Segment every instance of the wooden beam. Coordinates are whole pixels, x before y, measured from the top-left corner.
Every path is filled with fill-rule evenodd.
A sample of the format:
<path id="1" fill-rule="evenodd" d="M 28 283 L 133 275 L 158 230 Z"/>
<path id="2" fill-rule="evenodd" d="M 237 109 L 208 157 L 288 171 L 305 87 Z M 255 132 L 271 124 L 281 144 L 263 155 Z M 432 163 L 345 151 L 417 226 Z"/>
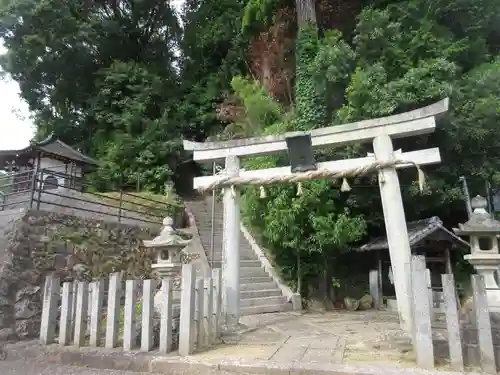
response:
<path id="1" fill-rule="evenodd" d="M 376 161 L 375 156 L 368 156 L 363 158 L 349 159 L 318 163 L 318 169 L 328 169 L 334 172 L 341 172 L 368 165 Z M 440 155 L 439 148 L 428 149 L 403 153 L 397 156 L 398 159 L 413 162 L 419 165 L 426 165 L 440 163 L 441 160 Z M 290 167 L 284 167 L 272 168 L 261 170 L 250 170 L 241 172 L 239 176 L 248 178 L 257 177 L 262 177 L 283 176 L 292 174 Z M 193 187 L 196 189 L 202 188 L 218 180 L 222 176 L 213 175 L 194 178 Z M 400 168 L 411 167 L 413 164 L 400 164 L 395 167 Z"/>
<path id="2" fill-rule="evenodd" d="M 378 282 L 380 297 L 380 304 L 383 304 L 383 278 L 382 274 L 383 270 L 382 263 L 382 253 L 379 249 L 377 252 L 377 264 L 378 278 Z"/>
<path id="3" fill-rule="evenodd" d="M 450 275 L 453 275 L 453 268 L 452 268 L 450 252 L 449 248 L 445 248 L 446 267 L 446 273 Z"/>
<path id="4" fill-rule="evenodd" d="M 408 137 L 409 136 L 430 133 L 435 130 L 435 117 L 447 112 L 449 103 L 448 99 L 443 100 L 423 108 L 401 114 L 375 119 L 361 121 L 349 124 L 340 125 L 317 129 L 310 131 L 313 147 L 332 145 L 337 146 L 350 143 L 371 141 L 376 137 L 382 135 L 388 135 L 394 138 Z M 230 155 L 234 156 L 267 155 L 286 150 L 286 137 L 305 133 L 301 132 L 294 132 L 281 135 L 259 137 L 221 142 L 193 142 L 185 140 L 183 144 L 186 151 L 193 151 L 193 160 L 202 162 L 221 160 Z"/>

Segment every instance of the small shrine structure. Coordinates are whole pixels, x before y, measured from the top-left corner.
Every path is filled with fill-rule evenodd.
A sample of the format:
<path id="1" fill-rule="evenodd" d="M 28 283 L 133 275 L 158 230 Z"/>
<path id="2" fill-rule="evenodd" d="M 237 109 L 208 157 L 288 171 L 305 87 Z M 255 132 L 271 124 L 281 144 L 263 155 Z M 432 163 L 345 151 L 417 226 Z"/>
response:
<path id="1" fill-rule="evenodd" d="M 34 142 L 29 146 L 23 149 L 15 150 L 0 150 L 0 169 L 9 173 L 12 177 L 9 183 L 13 191 L 22 191 L 30 189 L 33 174 L 36 170 L 43 171 L 42 176 L 41 189 L 53 189 L 60 186 L 79 189 L 82 178 L 87 171 L 97 166 L 97 161 L 61 141 L 53 133 L 50 136 L 39 142 Z"/>
<path id="2" fill-rule="evenodd" d="M 491 311 L 500 312 L 500 288 L 497 276 L 500 268 L 500 257 L 498 239 L 500 232 L 500 222 L 494 219 L 490 213 L 486 210 L 488 204 L 486 199 L 478 195 L 470 201 L 473 212 L 469 220 L 464 224 L 459 224 L 458 227 L 453 229 L 456 234 L 460 236 L 468 236 L 470 239 L 471 249 L 471 253 L 464 256 L 464 259 L 474 266 L 476 272 L 484 278 L 489 307 Z"/>
<path id="3" fill-rule="evenodd" d="M 469 251 L 470 245 L 444 226 L 442 221 L 435 216 L 430 218 L 409 222 L 407 223 L 408 239 L 412 255 L 421 255 L 425 256 L 426 264 L 429 274 L 431 287 L 436 288 L 442 287 L 441 282 L 441 274 L 453 274 L 452 259 L 456 259 L 458 251 Z M 371 269 L 377 270 L 378 282 L 377 289 L 381 297 L 386 295 L 388 303 L 395 304 L 394 289 L 394 279 L 392 274 L 391 263 L 389 255 L 389 244 L 386 236 L 380 236 L 354 250 L 363 253 L 370 252 L 375 254 L 372 259 L 373 265 Z M 461 258 L 463 252 L 459 252 Z"/>

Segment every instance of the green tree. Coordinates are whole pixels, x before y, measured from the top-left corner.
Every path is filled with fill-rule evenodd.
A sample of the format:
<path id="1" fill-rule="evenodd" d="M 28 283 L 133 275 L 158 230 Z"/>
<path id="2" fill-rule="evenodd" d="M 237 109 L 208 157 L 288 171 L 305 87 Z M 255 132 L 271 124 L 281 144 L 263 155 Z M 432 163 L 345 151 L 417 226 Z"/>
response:
<path id="1" fill-rule="evenodd" d="M 231 93 L 231 81 L 234 76 L 248 73 L 245 57 L 246 42 L 240 31 L 240 27 L 244 4 L 242 0 L 186 0 L 183 12 L 184 33 L 181 45 L 182 50 L 181 67 L 183 101 L 180 104 L 184 122 L 186 123 L 185 136 L 191 139 L 202 140 L 221 131 L 225 127 L 217 115 L 216 109 Z"/>
<path id="2" fill-rule="evenodd" d="M 451 225 L 466 218 L 457 177 L 468 176 L 471 194 L 484 193 L 484 178 L 500 183 L 497 151 L 499 114 L 500 2 L 483 0 L 371 0 L 336 2 L 305 0 L 187 0 L 182 13 L 182 29 L 169 2 L 153 0 L 106 0 L 95 2 L 56 0 L 1 0 L 0 5 L 0 36 L 8 49 L 0 64 L 21 85 L 21 94 L 35 114 L 39 137 L 53 131 L 64 141 L 102 160 L 102 166 L 93 179 L 104 189 L 141 178 L 141 184 L 152 190 L 161 190 L 164 182 L 185 176 L 190 187 L 192 171 L 179 143 L 182 138 L 202 140 L 215 134 L 225 138 L 303 130 L 394 114 L 421 107 L 449 95 L 451 99 L 451 113 L 438 120 L 437 131 L 431 135 L 394 141 L 395 149 L 412 150 L 417 148 L 440 147 L 442 164 L 428 168 L 428 186 L 421 194 L 413 183 L 414 171 L 401 171 L 400 176 L 408 221 L 436 214 Z M 383 221 L 376 177 L 351 180 L 352 192 L 339 193 L 339 182 L 306 182 L 299 197 L 295 186 L 270 187 L 267 199 L 259 199 L 258 187 L 247 188 L 244 196 L 246 217 L 263 236 L 286 278 L 297 280 L 299 254 L 303 280 L 326 294 L 332 273 L 325 264 L 339 264 L 339 256 L 363 236 L 381 232 Z M 282 27 L 291 32 L 285 36 L 296 40 L 292 50 L 283 52 L 289 66 L 295 64 L 295 76 L 285 80 L 294 85 L 286 105 L 273 101 L 259 82 L 245 78 L 253 65 L 251 50 L 253 38 Z M 354 145 L 344 148 L 316 151 L 316 161 L 366 155 L 371 145 Z M 288 165 L 286 155 L 248 159 L 244 166 L 250 169 Z M 232 102 L 237 116 L 221 118 L 221 103 Z M 284 9 L 297 16 L 293 21 L 276 16 Z M 337 30 L 325 30 L 333 18 Z M 357 14 L 355 25 L 351 27 L 354 8 Z"/>
<path id="3" fill-rule="evenodd" d="M 407 150 L 440 146 L 443 164 L 429 168 L 428 185 L 422 194 L 413 182 L 414 173 L 400 172 L 408 221 L 436 214 L 453 224 L 465 215 L 458 177 L 463 174 L 469 176 L 472 191 L 482 191 L 485 178 L 497 179 L 498 160 L 495 156 L 497 137 L 495 130 L 499 114 L 498 57 L 498 45 L 494 38 L 496 32 L 492 25 L 498 18 L 497 5 L 476 1 L 436 2 L 425 0 L 413 0 L 408 2 L 380 2 L 374 6 L 365 6 L 358 16 L 358 21 L 351 40 L 345 39 L 339 31 L 327 31 L 319 39 L 313 16 L 302 17 L 301 4 L 297 4 L 299 30 L 296 43 L 295 112 L 274 124 L 264 127 L 263 135 L 293 130 L 305 130 L 330 124 L 344 123 L 399 113 L 421 107 L 449 96 L 452 104 L 449 115 L 439 121 L 437 131 L 430 136 L 395 141 L 395 148 Z M 369 234 L 384 227 L 378 190 L 373 178 L 355 179 L 354 184 L 364 184 L 373 189 L 355 189 L 349 194 L 340 194 L 334 185 L 326 182 L 326 192 L 318 188 L 323 182 L 304 183 L 304 195 L 312 196 L 315 203 L 307 206 L 291 187 L 273 187 L 264 201 L 258 199 L 258 190 L 250 187 L 245 195 L 246 213 L 252 224 L 271 248 L 272 254 L 285 273 L 292 279 L 296 278 L 295 255 L 290 249 L 298 250 L 304 254 L 313 247 L 327 259 L 363 236 L 364 231 L 357 232 L 347 225 L 344 246 L 320 245 L 321 230 L 311 224 L 313 220 L 326 224 L 328 235 L 333 236 L 344 209 L 348 209 L 351 221 L 362 220 Z M 265 1 L 259 12 L 250 12 L 256 1 L 248 3 L 246 20 L 260 26 L 255 28 L 244 24 L 244 29 L 254 32 L 270 22 L 277 3 Z M 369 145 L 355 145 L 342 150 L 318 151 L 317 160 L 365 155 L 371 151 Z M 246 168 L 253 169 L 287 164 L 286 159 L 264 157 L 247 162 Z M 319 270 L 312 265 L 321 264 L 318 258 L 304 257 L 303 272 L 313 274 Z M 325 212 L 321 208 L 330 198 L 336 205 Z M 297 210 L 295 202 L 301 201 L 305 212 Z M 484 9 L 493 10 L 484 14 Z"/>
<path id="4" fill-rule="evenodd" d="M 365 234 L 366 224 L 362 216 L 350 212 L 346 197 L 341 195 L 336 187 L 330 181 L 314 181 L 303 184 L 306 190 L 297 197 L 294 186 L 280 186 L 269 189 L 269 199 L 259 200 L 256 188 L 249 188 L 245 193 L 246 214 L 252 226 L 261 232 L 284 276 L 293 283 L 304 281 L 299 287 L 305 296 L 321 274 L 317 287 L 322 297 L 330 295 L 333 277 L 331 264 L 354 242 L 358 240 Z M 306 130 L 326 125 L 329 121 L 327 98 L 333 87 L 344 85 L 352 65 L 354 54 L 347 44 L 341 40 L 341 34 L 337 32 L 328 33 L 325 38 L 319 38 L 314 1 L 297 0 L 295 4 L 297 14 L 298 32 L 295 51 L 296 70 L 295 85 L 295 107 L 292 113 L 276 116 L 271 99 L 263 95 L 263 90 L 244 90 L 249 87 L 256 87 L 255 83 L 234 87 L 238 95 L 242 97 L 247 121 L 257 118 L 264 134 L 281 133 L 285 131 Z M 286 163 L 282 157 L 263 157 L 249 161 L 245 166 L 250 169 L 264 168 Z M 254 1 L 247 4 L 245 23 L 264 14 L 255 10 L 258 3 Z M 264 9 L 273 5 L 265 1 L 259 9 Z"/>
<path id="5" fill-rule="evenodd" d="M 138 178 L 141 185 L 153 191 L 161 191 L 165 183 L 172 178 L 172 171 L 181 160 L 182 154 L 179 138 L 172 139 L 170 135 L 180 134 L 182 130 L 170 112 L 178 101 L 170 96 L 168 88 L 176 89 L 176 81 L 167 81 L 161 76 L 150 72 L 145 65 L 132 62 L 126 63 L 116 62 L 108 69 L 102 70 L 96 83 L 97 95 L 91 101 L 91 115 L 94 119 L 97 130 L 93 135 L 92 142 L 101 161 L 101 166 L 96 176 L 98 182 L 111 186 L 121 184 L 135 186 Z"/>
<path id="6" fill-rule="evenodd" d="M 179 108 L 171 99 L 178 98 L 179 84 L 175 53 L 180 41 L 181 31 L 174 11 L 169 2 L 152 0 L 138 2 L 130 0 L 92 2 L 56 0 L 5 0 L 0 5 L 0 35 L 9 51 L 1 59 L 1 67 L 20 83 L 21 94 L 34 112 L 39 138 L 53 132 L 68 144 L 81 148 L 89 154 L 103 156 L 106 170 L 111 171 L 110 175 L 99 174 L 101 186 L 106 186 L 109 181 L 116 180 L 116 171 L 150 173 L 145 183 L 157 188 L 169 177 L 178 157 L 178 148 L 159 146 L 159 142 L 178 142 L 183 133 L 177 126 L 180 114 L 172 109 Z M 144 146 L 154 145 L 150 151 L 161 149 L 166 151 L 152 157 Z M 164 141 L 165 134 L 170 134 L 170 140 Z M 148 94 L 158 101 L 153 103 Z M 130 85 L 120 89 L 119 85 Z"/>
<path id="7" fill-rule="evenodd" d="M 461 191 L 457 180 L 460 175 L 468 175 L 472 192 L 480 192 L 484 195 L 484 178 L 492 174 L 496 164 L 495 154 L 491 148 L 496 141 L 496 135 L 489 129 L 494 129 L 498 114 L 497 107 L 494 102 L 499 92 L 494 83 L 498 81 L 497 59 L 492 61 L 489 51 L 496 47 L 487 43 L 491 31 L 478 32 L 466 23 L 460 28 L 450 27 L 448 22 L 453 14 L 468 12 L 476 14 L 476 4 L 472 1 L 446 9 L 447 18 L 443 18 L 444 9 L 441 4 L 423 0 L 416 0 L 379 9 L 366 8 L 361 12 L 354 39 L 354 46 L 356 53 L 356 67 L 346 91 L 346 101 L 336 114 L 337 122 L 346 122 L 388 115 L 421 107 L 447 96 L 451 98 L 450 114 L 438 122 L 438 129 L 432 136 L 398 141 L 394 146 L 409 149 L 416 147 L 440 147 L 443 163 L 436 168 L 428 168 L 432 171 L 428 183 L 428 188 L 422 197 L 415 188 L 405 190 L 405 204 L 410 220 L 424 216 L 437 215 L 456 224 L 457 218 L 465 219 Z M 490 24 L 491 14 L 484 14 L 480 24 Z M 478 53 L 477 44 L 481 39 L 484 46 L 482 53 Z M 406 174 L 402 174 L 403 184 L 409 183 Z M 488 103 L 483 108 L 480 103 Z"/>

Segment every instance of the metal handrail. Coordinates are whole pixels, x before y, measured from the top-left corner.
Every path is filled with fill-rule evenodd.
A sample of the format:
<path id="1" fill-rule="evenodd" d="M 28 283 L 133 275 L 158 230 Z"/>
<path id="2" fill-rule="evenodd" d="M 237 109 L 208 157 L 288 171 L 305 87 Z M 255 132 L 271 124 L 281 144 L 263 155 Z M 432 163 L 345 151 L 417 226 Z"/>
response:
<path id="1" fill-rule="evenodd" d="M 150 198 L 146 198 L 135 194 L 127 194 L 120 190 L 120 198 L 115 197 L 96 192 L 86 192 L 88 194 L 104 200 L 104 202 L 85 199 L 82 197 L 69 196 L 57 191 L 49 189 L 44 190 L 40 183 L 44 179 L 40 177 L 47 171 L 41 170 L 36 177 L 35 189 L 38 193 L 38 198 L 34 199 L 37 203 L 38 209 L 41 202 L 50 205 L 64 207 L 84 211 L 103 214 L 108 216 L 117 217 L 119 222 L 123 219 L 131 219 L 144 222 L 158 224 L 163 217 L 160 213 L 154 212 L 157 211 L 165 210 L 169 207 L 176 207 L 176 205 Z M 88 203 L 117 210 L 118 214 L 108 212 L 89 209 L 81 207 L 77 207 L 55 202 L 50 202 L 41 198 L 43 194 L 66 198 L 73 201 Z M 128 200 L 123 198 L 124 195 L 129 195 L 139 199 L 143 199 L 149 202 L 155 203 L 155 206 L 140 203 Z M 153 211 L 137 210 L 123 205 L 128 203 L 136 206 L 146 208 Z M 127 212 L 138 214 L 142 216 L 141 218 L 130 216 Z M 105 202 L 106 200 L 116 202 L 116 206 Z M 80 192 L 80 190 L 70 187 L 64 189 L 73 190 Z M 153 221 L 147 218 L 161 219 Z"/>
<path id="2" fill-rule="evenodd" d="M 30 172 L 34 171 L 34 169 L 30 169 L 20 172 L 7 172 L 3 175 L 0 175 L 0 180 L 1 178 L 5 178 L 7 179 L 11 177 L 14 177 L 20 175 L 26 174 Z"/>
<path id="3" fill-rule="evenodd" d="M 87 190 L 86 195 L 95 196 L 99 200 L 93 200 L 89 197 L 64 194 L 64 191 L 53 189 L 47 189 L 47 185 L 51 185 L 44 179 L 48 175 L 78 180 L 74 186 L 64 186 L 65 189 L 82 193 L 82 188 L 88 187 L 95 188 L 91 184 L 84 182 L 82 177 L 58 171 L 53 168 L 43 168 L 35 170 L 31 169 L 21 172 L 7 174 L 4 179 L 12 179 L 17 176 L 26 176 L 26 178 L 0 186 L 0 187 L 8 187 L 12 189 L 0 190 L 0 209 L 4 211 L 5 207 L 28 203 L 30 207 L 40 209 L 40 204 L 44 204 L 69 208 L 76 210 L 96 213 L 118 218 L 118 223 L 123 219 L 130 219 L 150 223 L 158 224 L 163 217 L 162 211 L 166 211 L 170 207 L 176 209 L 182 205 L 163 201 L 119 190 L 119 197 Z M 25 200 L 18 200 L 10 203 L 8 197 L 22 194 L 30 192 L 30 198 Z M 90 203 L 105 209 L 88 209 L 83 204 L 71 206 L 71 201 L 76 202 Z M 69 203 L 43 199 L 44 194 L 68 199 Z M 25 188 L 27 183 L 30 183 L 30 188 Z M 54 188 L 58 187 L 54 181 Z M 125 198 L 129 196 L 135 200 Z M 136 213 L 141 217 L 134 217 Z M 22 188 L 16 192 L 16 188 Z"/>
<path id="4" fill-rule="evenodd" d="M 73 209 L 78 210 L 105 215 L 113 217 L 119 217 L 119 215 L 106 212 L 89 209 L 84 209 L 62 204 L 50 202 L 49 201 L 37 200 L 38 203 L 43 203 L 60 207 Z M 146 222 L 154 224 L 158 224 L 158 222 L 157 221 L 153 221 L 141 218 L 141 219 L 131 217 L 123 216 L 122 214 L 121 218 L 126 218 L 143 222 Z M 117 207 L 112 206 L 115 208 Z"/>
<path id="5" fill-rule="evenodd" d="M 30 201 L 30 199 L 24 199 L 26 200 L 22 200 L 9 203 L 7 202 L 8 203 L 4 203 L 6 202 L 2 203 L 3 211 L 5 207 L 7 207 L 12 206 L 20 204 L 29 203 Z"/>
<path id="6" fill-rule="evenodd" d="M 166 205 L 178 206 L 180 207 L 182 205 L 174 203 L 170 202 L 168 203 L 159 201 L 151 198 L 145 197 L 132 193 L 124 191 L 123 190 L 123 195 L 131 196 L 136 198 L 140 199 L 154 203 L 160 203 Z M 146 207 L 150 207 L 152 206 L 142 205 Z M 142 204 L 135 203 L 134 201 L 134 204 L 140 205 Z"/>
<path id="7" fill-rule="evenodd" d="M 28 174 L 31 172 L 35 172 L 36 170 L 36 168 L 30 168 L 32 169 L 27 169 L 23 171 L 19 172 L 5 172 L 4 176 L 0 175 L 0 179 L 2 178 L 6 178 L 19 175 Z M 54 173 L 60 173 L 54 170 L 61 168 L 66 168 L 65 166 L 59 165 L 61 166 L 56 166 L 48 168 L 44 168 L 42 169 L 47 170 L 54 171 Z"/>
<path id="8" fill-rule="evenodd" d="M 14 195 L 17 195 L 29 192 L 32 190 L 30 189 L 26 189 L 22 190 L 18 190 L 11 192 L 4 192 L 2 191 L 3 196 L 6 197 Z"/>
<path id="9" fill-rule="evenodd" d="M 101 202 L 98 202 L 81 198 L 74 197 L 70 197 L 66 195 L 57 193 L 53 191 L 49 190 L 42 190 L 43 194 L 46 194 L 66 198 L 70 198 L 70 200 L 93 204 L 106 207 L 119 209 L 116 206 Z M 132 212 L 153 217 L 161 218 L 161 216 L 148 213 L 131 209 L 124 209 L 122 206 L 122 211 Z M 44 201 L 43 203 L 51 204 L 57 206 L 62 204 L 51 202 Z M 85 211 L 86 209 L 75 207 L 70 207 L 76 209 Z M 64 206 L 67 207 L 69 206 Z"/>
<path id="10" fill-rule="evenodd" d="M 21 181 L 17 181 L 14 183 L 12 183 L 0 185 L 0 188 L 6 188 L 22 184 L 23 183 L 29 182 L 31 179 L 28 178 L 28 179 Z"/>

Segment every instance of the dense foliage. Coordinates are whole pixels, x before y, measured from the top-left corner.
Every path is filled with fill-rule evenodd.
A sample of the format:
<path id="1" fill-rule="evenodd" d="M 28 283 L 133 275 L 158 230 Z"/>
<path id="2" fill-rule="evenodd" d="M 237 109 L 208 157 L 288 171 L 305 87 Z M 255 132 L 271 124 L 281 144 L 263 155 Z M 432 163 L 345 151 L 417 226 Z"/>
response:
<path id="1" fill-rule="evenodd" d="M 103 165 L 94 178 L 103 189 L 140 180 L 142 185 L 157 191 L 163 187 L 164 183 L 179 176 L 184 161 L 188 158 L 182 151 L 180 136 L 202 139 L 222 128 L 216 117 L 214 105 L 222 100 L 233 75 L 242 73 L 243 60 L 237 37 L 241 22 L 241 5 L 236 1 L 187 1 L 182 17 L 184 28 L 179 27 L 181 20 L 169 1 L 122 1 L 108 0 L 95 2 L 56 0 L 2 0 L 0 8 L 0 35 L 8 49 L 0 65 L 20 84 L 22 96 L 26 99 L 36 118 L 39 138 L 53 132 L 63 140 L 102 160 Z"/>
<path id="2" fill-rule="evenodd" d="M 494 6 L 492 2 L 479 5 L 472 1 L 452 4 L 417 0 L 404 2 L 365 7 L 358 16 L 352 40 L 345 39 L 337 29 L 319 34 L 317 25 L 312 22 L 300 24 L 296 44 L 295 106 L 292 118 L 264 129 L 264 133 L 282 132 L 284 128 L 288 130 L 301 130 L 383 116 L 415 109 L 446 97 L 451 97 L 451 113 L 439 123 L 439 131 L 429 137 L 399 141 L 396 146 L 408 150 L 436 146 L 440 147 L 444 164 L 428 169 L 431 175 L 426 189 L 421 195 L 407 173 L 401 173 L 409 220 L 434 215 L 454 223 L 458 218 L 465 219 L 459 177 L 466 174 L 474 192 L 484 193 L 484 180 L 494 179 L 498 165 L 495 130 L 500 114 L 499 61 L 497 36 L 493 26 L 499 13 L 484 14 L 479 10 Z M 321 269 L 325 276 L 323 287 L 328 288 L 331 277 L 327 275 L 336 257 L 365 234 L 364 227 L 371 229 L 382 226 L 380 205 L 376 185 L 364 179 L 354 183 L 374 189 L 355 189 L 349 194 L 339 192 L 338 184 L 319 182 L 308 183 L 302 196 L 296 197 L 292 187 L 272 188 L 265 201 L 259 200 L 256 191 L 246 195 L 247 215 L 254 227 L 261 231 L 277 262 L 293 281 L 297 278 L 298 264 L 297 255 L 305 264 L 301 270 L 303 278 L 312 279 Z M 341 157 L 367 154 L 369 147 L 359 145 L 317 156 Z M 266 159 L 249 163 L 250 168 L 269 166 L 283 161 Z M 349 225 L 342 225 L 347 217 Z"/>
<path id="3" fill-rule="evenodd" d="M 103 162 L 93 179 L 104 189 L 138 180 L 148 189 L 159 192 L 166 182 L 195 174 L 181 145 L 181 138 L 203 140 L 210 136 L 233 138 L 315 128 L 398 113 L 423 106 L 448 96 L 451 100 L 451 112 L 438 122 L 438 131 L 428 136 L 396 141 L 394 147 L 406 150 L 439 146 L 443 163 L 426 169 L 429 184 L 422 194 L 415 188 L 413 170 L 400 173 L 408 220 L 437 215 L 450 224 L 466 219 L 458 177 L 467 176 L 472 194 L 484 194 L 484 180 L 500 183 L 497 127 L 500 120 L 500 2 L 492 0 L 317 0 L 186 0 L 179 15 L 168 1 L 105 0 L 94 2 L 75 0 L 1 0 L 0 5 L 0 35 L 9 51 L 1 60 L 1 66 L 20 84 L 22 93 L 36 117 L 39 138 L 52 131 L 69 144 L 79 147 Z M 323 282 L 316 285 L 326 293 L 331 286 L 331 264 L 354 243 L 381 229 L 382 216 L 376 181 L 369 177 L 350 182 L 351 192 L 339 192 L 340 181 L 304 183 L 299 197 L 296 186 L 278 186 L 268 189 L 266 199 L 260 199 L 258 187 L 244 189 L 245 217 L 260 234 L 286 277 L 297 282 L 300 263 L 302 281 L 310 287 L 321 272 Z M 371 145 L 355 145 L 339 149 L 317 151 L 317 161 L 367 154 Z M 245 160 L 246 169 L 288 164 L 285 155 Z"/>

